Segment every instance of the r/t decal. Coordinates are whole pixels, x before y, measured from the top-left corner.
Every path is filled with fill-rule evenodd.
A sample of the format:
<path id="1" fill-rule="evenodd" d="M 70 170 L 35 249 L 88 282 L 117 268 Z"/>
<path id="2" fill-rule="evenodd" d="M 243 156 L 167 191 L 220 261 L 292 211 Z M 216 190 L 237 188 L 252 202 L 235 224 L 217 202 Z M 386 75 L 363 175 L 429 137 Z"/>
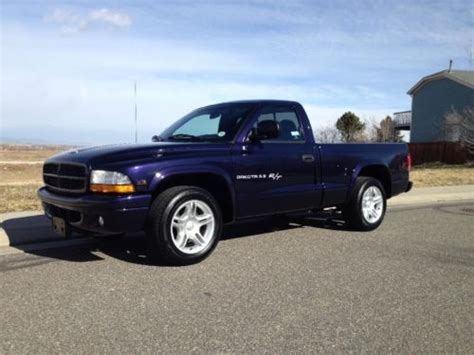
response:
<path id="1" fill-rule="evenodd" d="M 270 173 L 268 177 L 270 178 L 268 179 L 272 179 L 276 181 L 280 180 L 283 176 L 279 173 L 278 172 L 276 173 Z"/>

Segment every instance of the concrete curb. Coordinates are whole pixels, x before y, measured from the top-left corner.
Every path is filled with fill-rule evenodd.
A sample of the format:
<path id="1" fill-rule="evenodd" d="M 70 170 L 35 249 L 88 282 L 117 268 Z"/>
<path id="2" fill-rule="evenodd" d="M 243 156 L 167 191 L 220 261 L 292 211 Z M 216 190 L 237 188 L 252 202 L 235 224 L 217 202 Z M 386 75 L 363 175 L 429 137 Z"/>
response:
<path id="1" fill-rule="evenodd" d="M 23 251 L 27 246 L 32 249 L 31 245 L 37 245 L 36 249 L 47 248 L 49 242 L 59 242 L 59 244 L 50 244 L 62 246 L 72 245 L 80 240 L 91 240 L 87 237 L 73 238 L 66 240 L 61 238 L 52 231 L 49 220 L 44 215 L 41 211 L 29 211 L 25 212 L 17 212 L 2 214 L 0 216 L 0 248 L 3 249 L 3 253 L 9 253 L 5 248 L 16 246 L 20 246 Z M 440 205 L 448 203 L 467 202 L 474 202 L 474 185 L 461 185 L 459 186 L 451 186 L 420 188 L 415 188 L 407 194 L 403 194 L 390 200 L 389 199 L 388 208 L 403 208 L 419 206 L 423 206 Z"/>

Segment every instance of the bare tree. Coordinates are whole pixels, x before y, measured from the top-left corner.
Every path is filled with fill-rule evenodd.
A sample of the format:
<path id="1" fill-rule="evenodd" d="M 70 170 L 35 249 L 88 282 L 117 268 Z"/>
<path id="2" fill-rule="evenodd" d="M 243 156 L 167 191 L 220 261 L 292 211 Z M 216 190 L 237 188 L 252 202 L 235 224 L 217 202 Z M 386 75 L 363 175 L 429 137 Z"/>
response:
<path id="1" fill-rule="evenodd" d="M 367 141 L 370 142 L 379 142 L 379 132 L 380 128 L 378 123 L 375 117 L 369 117 L 371 118 L 365 120 L 366 128 Z"/>
<path id="2" fill-rule="evenodd" d="M 352 142 L 359 143 L 365 143 L 370 142 L 370 137 L 365 127 L 364 128 L 364 129 L 354 133 Z"/>
<path id="3" fill-rule="evenodd" d="M 387 116 L 378 123 L 372 121 L 371 128 L 371 141 L 380 142 L 403 142 L 401 132 L 395 129 L 395 123 L 391 116 Z"/>
<path id="4" fill-rule="evenodd" d="M 445 120 L 445 137 L 446 141 L 459 142 L 464 145 L 470 154 L 474 156 L 474 107 L 466 107 L 461 113 L 454 109 L 454 108 L 444 116 Z"/>
<path id="5" fill-rule="evenodd" d="M 341 141 L 341 138 L 339 132 L 336 128 L 330 127 L 326 127 L 319 129 L 315 129 L 314 133 L 316 142 L 319 143 L 336 143 Z"/>

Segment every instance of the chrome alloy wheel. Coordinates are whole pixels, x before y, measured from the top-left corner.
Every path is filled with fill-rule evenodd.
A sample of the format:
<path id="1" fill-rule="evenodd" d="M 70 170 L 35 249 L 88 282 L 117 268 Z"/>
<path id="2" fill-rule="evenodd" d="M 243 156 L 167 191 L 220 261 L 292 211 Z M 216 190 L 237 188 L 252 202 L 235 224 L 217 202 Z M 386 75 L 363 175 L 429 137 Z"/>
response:
<path id="1" fill-rule="evenodd" d="M 370 186 L 363 194 L 361 204 L 362 202 L 362 212 L 364 217 L 366 221 L 372 224 L 378 222 L 382 216 L 384 207 L 383 195 L 381 190 L 376 186 Z"/>
<path id="2" fill-rule="evenodd" d="M 214 234 L 216 224 L 214 214 L 211 208 L 204 202 L 200 200 L 190 200 L 181 204 L 176 210 L 172 218 L 170 230 L 173 243 L 180 252 L 187 254 L 195 254 L 200 252 L 208 247 Z"/>

